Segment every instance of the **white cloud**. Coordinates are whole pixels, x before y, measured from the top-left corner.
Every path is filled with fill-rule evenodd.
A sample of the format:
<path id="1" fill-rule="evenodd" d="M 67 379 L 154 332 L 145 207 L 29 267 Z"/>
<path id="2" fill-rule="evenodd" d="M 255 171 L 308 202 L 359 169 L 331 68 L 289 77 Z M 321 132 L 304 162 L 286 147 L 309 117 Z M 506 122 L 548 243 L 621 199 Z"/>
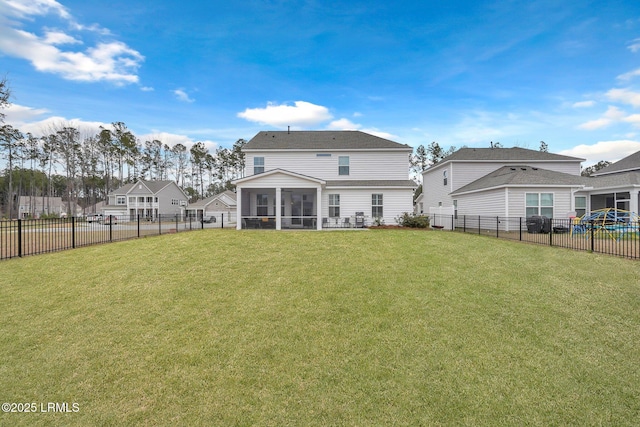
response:
<path id="1" fill-rule="evenodd" d="M 635 77 L 640 76 L 640 68 L 620 75 L 617 78 L 617 79 L 627 81 L 632 79 Z"/>
<path id="2" fill-rule="evenodd" d="M 61 31 L 45 29 L 43 38 L 36 34 L 19 29 L 20 23 L 5 19 L 0 19 L 0 52 L 29 61 L 38 71 L 57 74 L 68 80 L 85 81 L 108 81 L 118 84 L 134 83 L 138 81 L 137 70 L 144 59 L 140 53 L 119 41 L 102 42 L 81 52 L 58 48 L 61 45 L 73 45 L 82 44 L 81 40 Z M 0 4 L 0 14 L 27 21 L 36 15 L 57 14 L 77 30 L 102 31 L 96 26 L 86 27 L 75 23 L 66 9 L 55 0 L 36 0 L 28 2 L 6 1 Z"/>
<path id="3" fill-rule="evenodd" d="M 393 140 L 393 141 L 398 142 L 397 140 L 397 136 L 387 132 L 379 131 L 378 129 L 372 128 L 366 129 L 368 128 L 362 128 L 364 129 L 360 129 L 360 131 L 382 138 Z"/>
<path id="4" fill-rule="evenodd" d="M 292 105 L 277 105 L 269 102 L 265 108 L 248 108 L 237 114 L 237 116 L 249 121 L 281 128 L 291 126 L 295 128 L 316 126 L 320 123 L 330 120 L 333 118 L 326 107 L 317 105 L 303 101 L 297 101 Z"/>
<path id="5" fill-rule="evenodd" d="M 355 124 L 349 120 L 345 118 L 341 118 L 343 119 L 336 120 L 331 122 L 327 127 L 327 129 L 332 130 L 357 130 L 361 128 L 361 125 L 357 124 Z"/>
<path id="6" fill-rule="evenodd" d="M 43 16 L 52 12 L 63 18 L 67 19 L 71 18 L 66 8 L 56 1 L 54 0 L 4 0 L 2 10 L 6 11 L 7 15 L 23 19 L 36 15 Z"/>
<path id="7" fill-rule="evenodd" d="M 577 108 L 585 108 L 594 106 L 596 104 L 595 101 L 591 100 L 587 100 L 589 101 L 574 102 L 576 103 L 572 104 L 572 107 Z"/>
<path id="8" fill-rule="evenodd" d="M 177 89 L 173 91 L 173 92 L 177 99 L 181 101 L 190 103 L 194 102 L 194 99 L 190 98 L 189 95 L 183 90 L 181 89 Z"/>
<path id="9" fill-rule="evenodd" d="M 632 40 L 629 45 L 628 48 L 634 53 L 639 51 L 640 49 L 640 38 L 635 38 L 637 39 Z"/>
<path id="10" fill-rule="evenodd" d="M 631 105 L 635 107 L 640 107 L 640 92 L 635 92 L 629 89 L 611 89 L 604 95 L 611 100 L 622 103 Z"/>
<path id="11" fill-rule="evenodd" d="M 75 38 L 64 33 L 59 31 L 47 31 L 45 38 L 43 41 L 46 44 L 54 45 L 71 44 L 83 44 L 80 40 L 75 39 Z"/>
<path id="12" fill-rule="evenodd" d="M 602 160 L 613 162 L 617 161 L 640 150 L 640 141 L 632 140 L 612 140 L 610 141 L 600 141 L 594 144 L 590 145 L 585 144 L 576 146 L 570 149 L 561 151 L 557 154 L 572 156 L 586 159 L 582 167 L 587 167 L 596 163 Z"/>
<path id="13" fill-rule="evenodd" d="M 156 90 L 152 87 L 144 86 L 140 88 L 141 91 L 148 92 Z"/>
<path id="14" fill-rule="evenodd" d="M 594 130 L 603 128 L 608 126 L 612 124 L 623 120 L 625 116 L 625 112 L 613 106 L 609 106 L 607 112 L 601 117 L 597 119 L 586 122 L 578 126 L 579 129 L 588 130 Z"/>

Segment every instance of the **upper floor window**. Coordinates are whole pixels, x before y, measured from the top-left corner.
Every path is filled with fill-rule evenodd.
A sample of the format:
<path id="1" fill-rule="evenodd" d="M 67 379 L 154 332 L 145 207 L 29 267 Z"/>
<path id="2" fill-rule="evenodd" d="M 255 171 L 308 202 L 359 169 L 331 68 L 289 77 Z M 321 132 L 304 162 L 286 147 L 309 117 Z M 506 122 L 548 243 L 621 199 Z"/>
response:
<path id="1" fill-rule="evenodd" d="M 119 205 L 125 205 L 126 203 L 126 196 L 117 196 L 116 199 L 116 204 Z"/>
<path id="2" fill-rule="evenodd" d="M 349 175 L 349 156 L 339 156 L 339 175 Z"/>
<path id="3" fill-rule="evenodd" d="M 448 177 L 447 170 L 444 170 L 443 173 L 443 184 L 446 186 L 448 182 Z"/>
<path id="4" fill-rule="evenodd" d="M 264 157 L 254 157 L 254 174 L 264 173 Z"/>
<path id="5" fill-rule="evenodd" d="M 372 217 L 375 218 L 382 218 L 383 216 L 383 194 L 372 194 Z"/>
<path id="6" fill-rule="evenodd" d="M 179 200 L 177 199 L 172 199 L 171 202 L 172 205 L 179 205 Z"/>
<path id="7" fill-rule="evenodd" d="M 526 193 L 526 217 L 537 216 L 544 216 L 548 218 L 553 218 L 554 200 L 553 193 Z"/>

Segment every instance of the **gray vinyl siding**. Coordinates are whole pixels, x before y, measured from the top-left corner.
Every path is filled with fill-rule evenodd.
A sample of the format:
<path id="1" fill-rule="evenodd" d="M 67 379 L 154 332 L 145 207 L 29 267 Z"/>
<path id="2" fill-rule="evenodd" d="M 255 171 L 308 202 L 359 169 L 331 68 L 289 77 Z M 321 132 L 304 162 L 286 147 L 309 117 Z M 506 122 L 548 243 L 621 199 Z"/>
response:
<path id="1" fill-rule="evenodd" d="M 325 180 L 407 180 L 409 175 L 409 153 L 405 151 L 388 151 L 382 152 L 372 151 L 368 152 L 350 151 L 343 152 L 339 151 L 331 152 L 320 151 L 298 152 L 272 151 L 263 151 L 247 154 L 246 164 L 250 166 L 248 174 L 253 175 L 253 157 L 264 157 L 264 172 L 275 169 L 282 169 Z M 340 156 L 349 156 L 349 175 L 338 175 L 338 160 Z M 330 156 L 317 156 L 317 154 L 330 154 Z"/>
<path id="2" fill-rule="evenodd" d="M 528 188 L 511 188 L 509 191 L 509 217 L 526 217 L 526 206 L 525 193 L 553 193 L 554 197 L 554 218 L 559 219 L 564 219 L 569 217 L 568 213 L 572 212 L 571 190 L 568 188 L 555 187 L 557 188 L 548 188 L 532 187 Z"/>
<path id="3" fill-rule="evenodd" d="M 543 169 L 576 175 L 580 175 L 580 163 L 576 161 L 556 162 L 531 162 L 519 161 L 515 162 L 507 161 L 502 162 L 492 161 L 475 162 L 465 161 L 457 161 L 448 163 L 429 169 L 423 173 L 423 186 L 424 200 L 423 200 L 425 212 L 431 207 L 438 207 L 440 201 L 444 207 L 452 206 L 454 200 L 449 194 L 454 191 L 493 172 L 504 166 L 511 165 L 521 165 L 526 164 Z M 448 185 L 443 185 L 443 172 L 446 168 L 448 172 Z"/>
<path id="4" fill-rule="evenodd" d="M 441 201 L 443 207 L 447 207 L 452 206 L 452 200 L 449 194 L 452 190 L 452 170 L 451 165 L 446 165 L 446 166 L 425 172 L 423 175 L 423 202 L 424 212 L 428 212 L 431 207 L 438 207 Z M 444 179 L 443 172 L 446 168 L 448 176 L 447 181 L 447 185 L 444 185 Z"/>
<path id="5" fill-rule="evenodd" d="M 383 219 L 385 224 L 390 225 L 396 224 L 395 219 L 400 216 L 405 212 L 412 212 L 412 189 L 381 189 L 371 188 L 369 189 L 327 189 L 323 191 L 322 212 L 322 217 L 328 217 L 329 213 L 329 194 L 340 194 L 340 214 L 341 218 L 355 216 L 356 212 L 364 212 L 368 224 L 372 222 L 372 194 L 383 194 Z"/>
<path id="6" fill-rule="evenodd" d="M 158 211 L 160 215 L 169 215 L 180 214 L 185 207 L 178 205 L 172 205 L 172 199 L 177 199 L 177 200 L 186 202 L 187 201 L 184 195 L 177 185 L 170 185 L 165 187 L 161 192 L 157 194 L 158 198 Z"/>
<path id="7" fill-rule="evenodd" d="M 452 183 L 452 192 L 472 182 L 477 180 L 494 171 L 504 166 L 515 165 L 521 165 L 525 164 L 539 168 L 574 175 L 580 175 L 580 163 L 572 162 L 521 162 L 455 162 L 451 165 L 452 169 L 450 176 Z"/>
<path id="8" fill-rule="evenodd" d="M 504 188 L 457 196 L 456 200 L 458 200 L 458 216 L 464 215 L 485 216 L 505 216 L 506 193 Z"/>

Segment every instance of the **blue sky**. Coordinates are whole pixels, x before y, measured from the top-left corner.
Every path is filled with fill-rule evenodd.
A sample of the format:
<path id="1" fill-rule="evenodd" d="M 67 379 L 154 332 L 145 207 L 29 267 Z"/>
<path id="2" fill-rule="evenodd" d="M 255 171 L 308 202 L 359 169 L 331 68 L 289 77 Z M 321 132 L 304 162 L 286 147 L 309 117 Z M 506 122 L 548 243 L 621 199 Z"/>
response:
<path id="1" fill-rule="evenodd" d="M 585 166 L 600 160 L 616 160 L 640 149 L 640 2 L 634 1 L 356 1 L 343 2 L 255 0 L 233 1 L 170 1 L 0 0 L 0 74 L 8 78 L 13 96 L 6 122 L 37 135 L 61 123 L 76 125 L 87 132 L 114 121 L 124 122 L 142 141 L 153 138 L 170 144 L 203 141 L 211 148 L 231 146 L 238 138 L 249 139 L 260 130 L 288 129 L 358 129 L 414 146 L 437 141 L 444 149 L 450 146 L 489 147 L 490 141 L 537 150 L 542 139 L 555 152 L 586 158 Z"/>

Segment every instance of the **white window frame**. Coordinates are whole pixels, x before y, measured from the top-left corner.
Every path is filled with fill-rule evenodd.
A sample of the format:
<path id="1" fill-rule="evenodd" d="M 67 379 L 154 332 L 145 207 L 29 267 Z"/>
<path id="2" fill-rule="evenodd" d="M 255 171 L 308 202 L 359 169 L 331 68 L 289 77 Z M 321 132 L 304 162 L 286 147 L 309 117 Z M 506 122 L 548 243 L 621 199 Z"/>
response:
<path id="1" fill-rule="evenodd" d="M 578 195 L 574 196 L 574 210 L 576 214 L 576 217 L 581 217 L 586 214 L 587 210 L 587 196 L 583 195 Z M 584 206 L 579 206 L 578 199 L 583 199 L 584 201 Z M 579 211 L 583 211 L 580 215 Z"/>
<path id="2" fill-rule="evenodd" d="M 381 193 L 375 193 L 373 194 L 372 195 L 372 218 L 382 218 L 383 216 L 383 194 Z"/>
<path id="3" fill-rule="evenodd" d="M 532 216 L 544 216 L 548 218 L 553 218 L 555 207 L 555 195 L 551 192 L 540 192 L 536 193 L 532 192 L 527 192 L 525 195 L 525 216 L 528 218 Z M 534 201 L 528 196 L 535 196 L 536 196 L 535 204 Z M 549 205 L 548 199 L 550 195 L 551 202 Z M 542 199 L 547 198 L 547 201 Z"/>
<path id="4" fill-rule="evenodd" d="M 339 156 L 338 159 L 338 175 L 345 176 L 349 176 L 350 174 L 350 160 L 349 156 Z"/>
<path id="5" fill-rule="evenodd" d="M 339 218 L 340 216 L 340 194 L 329 194 L 329 200 L 328 204 L 329 208 L 329 217 L 332 218 Z"/>
<path id="6" fill-rule="evenodd" d="M 262 156 L 258 156 L 253 158 L 254 168 L 254 174 L 256 174 L 263 173 L 265 169 L 265 158 Z"/>
<path id="7" fill-rule="evenodd" d="M 257 194 L 256 197 L 256 216 L 268 216 L 269 200 L 268 194 Z"/>
<path id="8" fill-rule="evenodd" d="M 127 200 L 126 196 L 116 196 L 116 205 L 126 205 L 126 200 Z"/>

